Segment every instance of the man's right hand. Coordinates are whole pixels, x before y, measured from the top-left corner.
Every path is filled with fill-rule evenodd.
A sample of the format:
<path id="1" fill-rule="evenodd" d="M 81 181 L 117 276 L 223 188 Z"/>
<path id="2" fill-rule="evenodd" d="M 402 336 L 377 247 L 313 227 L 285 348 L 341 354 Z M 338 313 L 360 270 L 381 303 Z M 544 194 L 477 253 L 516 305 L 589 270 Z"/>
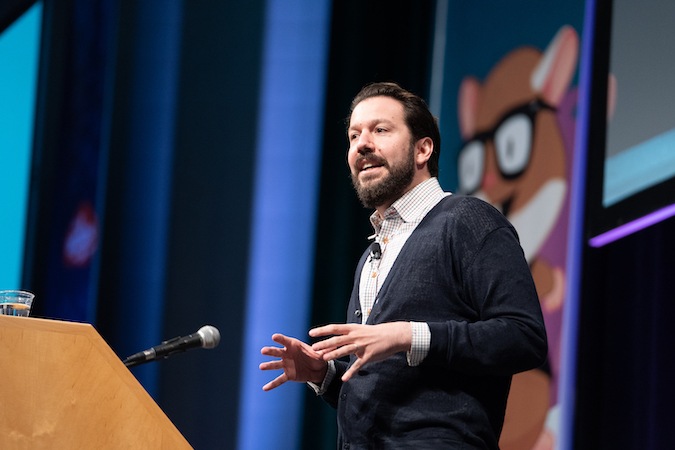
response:
<path id="1" fill-rule="evenodd" d="M 283 384 L 287 381 L 306 382 L 312 382 L 319 385 L 322 383 L 327 371 L 327 362 L 323 360 L 320 354 L 313 350 L 311 346 L 297 339 L 280 334 L 274 334 L 271 339 L 283 347 L 277 347 L 267 346 L 260 349 L 263 355 L 279 358 L 278 360 L 261 363 L 259 367 L 262 370 L 283 370 L 283 373 L 263 387 L 263 391 L 269 391 Z"/>

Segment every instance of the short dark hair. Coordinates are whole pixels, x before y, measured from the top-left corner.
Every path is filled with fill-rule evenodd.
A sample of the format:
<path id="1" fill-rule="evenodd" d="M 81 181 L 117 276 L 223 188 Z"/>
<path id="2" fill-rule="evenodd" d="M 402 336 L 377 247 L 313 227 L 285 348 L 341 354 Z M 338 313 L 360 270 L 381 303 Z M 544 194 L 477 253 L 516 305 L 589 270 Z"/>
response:
<path id="1" fill-rule="evenodd" d="M 430 137 L 433 142 L 433 151 L 428 162 L 428 168 L 431 176 L 437 177 L 439 170 L 439 162 L 441 138 L 437 119 L 433 116 L 428 107 L 426 102 L 420 97 L 406 90 L 395 83 L 391 82 L 378 82 L 365 85 L 352 101 L 349 114 L 346 120 L 348 126 L 351 115 L 355 107 L 362 101 L 372 97 L 383 96 L 389 97 L 398 101 L 403 105 L 405 121 L 411 132 L 414 142 L 426 137 Z"/>

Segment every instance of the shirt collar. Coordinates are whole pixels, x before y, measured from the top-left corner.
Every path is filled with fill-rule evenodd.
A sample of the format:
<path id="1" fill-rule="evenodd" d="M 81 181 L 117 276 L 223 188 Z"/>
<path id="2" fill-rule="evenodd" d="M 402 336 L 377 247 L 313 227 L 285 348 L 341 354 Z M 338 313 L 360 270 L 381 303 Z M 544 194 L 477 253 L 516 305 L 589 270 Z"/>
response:
<path id="1" fill-rule="evenodd" d="M 419 184 L 395 201 L 384 213 L 384 217 L 382 217 L 375 211 L 370 217 L 370 221 L 374 229 L 376 234 L 379 233 L 383 221 L 395 217 L 400 217 L 405 222 L 421 221 L 428 211 L 436 205 L 446 194 L 442 189 L 436 177 L 432 177 Z"/>

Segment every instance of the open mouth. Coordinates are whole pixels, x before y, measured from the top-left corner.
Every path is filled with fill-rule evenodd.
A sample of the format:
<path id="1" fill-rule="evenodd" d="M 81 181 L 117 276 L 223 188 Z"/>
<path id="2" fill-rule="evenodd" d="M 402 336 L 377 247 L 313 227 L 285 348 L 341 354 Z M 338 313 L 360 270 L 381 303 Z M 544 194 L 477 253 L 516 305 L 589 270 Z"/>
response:
<path id="1" fill-rule="evenodd" d="M 380 167 L 382 167 L 382 165 L 367 163 L 369 164 L 365 164 L 361 169 L 361 172 L 366 172 L 370 170 L 376 169 Z"/>
<path id="2" fill-rule="evenodd" d="M 379 168 L 385 166 L 385 162 L 372 158 L 364 158 L 358 161 L 357 164 L 358 170 L 362 173 L 371 171 Z"/>

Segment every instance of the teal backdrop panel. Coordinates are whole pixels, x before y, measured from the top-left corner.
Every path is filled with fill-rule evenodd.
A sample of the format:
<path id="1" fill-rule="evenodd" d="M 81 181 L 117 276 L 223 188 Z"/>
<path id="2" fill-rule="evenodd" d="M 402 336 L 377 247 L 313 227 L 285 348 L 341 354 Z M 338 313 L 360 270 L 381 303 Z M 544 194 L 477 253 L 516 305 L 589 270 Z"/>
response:
<path id="1" fill-rule="evenodd" d="M 0 167 L 3 171 L 0 180 L 0 289 L 14 289 L 21 288 L 21 270 L 23 262 L 23 255 L 33 137 L 36 90 L 42 9 L 42 3 L 38 2 L 0 34 L 0 116 Z"/>

